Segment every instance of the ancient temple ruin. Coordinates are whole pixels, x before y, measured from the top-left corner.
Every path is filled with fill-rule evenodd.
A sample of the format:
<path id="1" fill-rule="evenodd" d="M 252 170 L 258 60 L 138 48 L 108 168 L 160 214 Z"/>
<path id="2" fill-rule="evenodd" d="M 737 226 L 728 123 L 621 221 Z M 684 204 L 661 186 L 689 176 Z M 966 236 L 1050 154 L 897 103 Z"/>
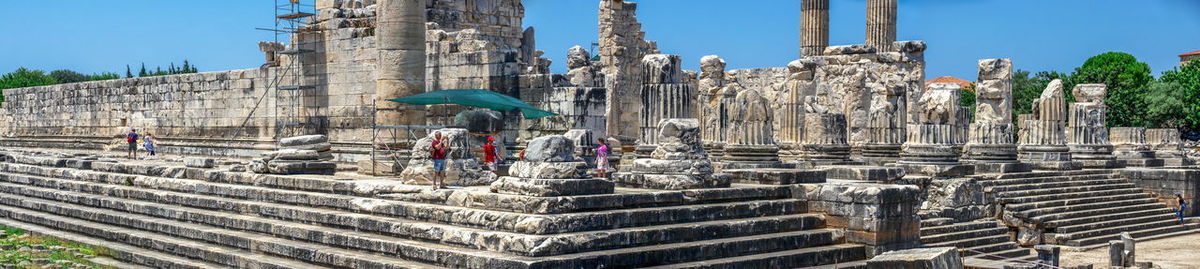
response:
<path id="1" fill-rule="evenodd" d="M 317 0 L 311 11 L 280 15 L 303 22 L 284 40 L 258 43 L 264 64 L 250 69 L 76 83 L 6 90 L 0 117 L 0 225 L 108 249 L 113 260 L 131 266 L 198 268 L 239 267 L 268 268 L 622 268 L 645 267 L 698 268 L 890 268 L 898 263 L 939 261 L 983 268 L 1028 268 L 1039 259 L 1030 248 L 1095 247 L 1126 231 L 1140 238 L 1185 235 L 1200 225 L 1176 223 L 1169 205 L 1177 192 L 1198 203 L 1200 172 L 1186 153 L 1179 130 L 1107 126 L 1106 85 L 1077 82 L 1069 103 L 1063 81 L 1053 80 L 1032 103 L 1032 113 L 1014 116 L 1013 72 L 1020 63 L 1003 58 L 978 60 L 975 110 L 961 105 L 963 89 L 957 84 L 925 84 L 925 51 L 938 45 L 897 39 L 898 0 L 866 0 L 863 44 L 830 44 L 830 0 L 800 0 L 799 54 L 780 59 L 776 67 L 733 69 L 717 54 L 692 59 L 660 50 L 638 20 L 638 3 L 620 0 L 598 0 L 596 47 L 538 48 L 538 32 L 525 25 L 522 0 Z M 558 115 L 527 120 L 519 111 L 493 111 L 457 106 L 412 106 L 386 100 L 445 89 L 486 89 Z M 166 157 L 124 158 L 124 134 L 134 129 L 155 134 Z M 431 187 L 436 167 L 446 165 L 448 188 Z M 490 140 L 501 155 L 490 165 L 482 146 Z M 542 50 L 568 51 L 566 59 L 546 59 Z M 550 72 L 553 61 L 565 62 L 566 74 Z M 445 160 L 435 157 L 434 144 L 446 145 Z M 612 151 L 606 159 L 596 159 L 601 143 Z M 683 70 L 688 63 L 699 63 L 699 71 Z"/>

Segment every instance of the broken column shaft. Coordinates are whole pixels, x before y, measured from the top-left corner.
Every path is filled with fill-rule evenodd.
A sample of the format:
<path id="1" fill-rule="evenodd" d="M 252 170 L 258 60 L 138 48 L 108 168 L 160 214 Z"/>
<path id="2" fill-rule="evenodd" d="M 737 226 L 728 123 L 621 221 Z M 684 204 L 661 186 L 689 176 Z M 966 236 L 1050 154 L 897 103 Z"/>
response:
<path id="1" fill-rule="evenodd" d="M 866 31 L 866 44 L 874 46 L 880 52 L 887 52 L 893 50 L 893 44 L 896 39 L 897 0 L 867 0 Z"/>
<path id="2" fill-rule="evenodd" d="M 829 44 L 829 0 L 801 0 L 801 33 L 800 40 L 801 52 L 800 50 L 801 57 L 808 56 L 817 56 L 822 55 L 824 50 Z"/>

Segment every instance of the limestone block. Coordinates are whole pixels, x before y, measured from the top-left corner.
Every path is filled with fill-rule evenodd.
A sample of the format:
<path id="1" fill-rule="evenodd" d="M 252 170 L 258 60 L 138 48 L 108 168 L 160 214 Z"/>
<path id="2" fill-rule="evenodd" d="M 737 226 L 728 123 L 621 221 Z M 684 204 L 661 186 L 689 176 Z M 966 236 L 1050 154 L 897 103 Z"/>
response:
<path id="1" fill-rule="evenodd" d="M 280 139 L 279 144 L 282 147 L 294 146 L 315 144 L 328 142 L 328 137 L 324 135 L 304 135 L 306 136 L 301 136 L 284 138 Z"/>
<path id="2" fill-rule="evenodd" d="M 451 185 L 466 186 L 476 186 L 489 184 L 496 180 L 496 175 L 488 171 L 483 170 L 480 161 L 476 159 L 446 159 L 446 183 Z M 409 161 L 408 165 L 398 177 L 406 184 L 432 184 L 433 162 L 429 159 L 414 159 Z"/>
<path id="3" fill-rule="evenodd" d="M 287 149 L 263 154 L 273 156 L 270 160 L 317 160 L 321 158 L 321 155 L 317 151 L 311 150 L 303 150 Z"/>
<path id="4" fill-rule="evenodd" d="M 722 172 L 731 174 L 735 181 L 743 183 L 768 184 L 784 185 L 808 183 L 823 183 L 826 179 L 826 171 L 818 169 L 817 170 L 799 169 L 724 169 Z"/>
<path id="5" fill-rule="evenodd" d="M 184 163 L 186 167 L 199 168 L 212 168 L 216 165 L 216 160 L 211 158 L 202 158 L 190 157 L 184 159 Z"/>
<path id="6" fill-rule="evenodd" d="M 545 136 L 536 138 L 529 143 L 525 151 L 525 160 L 532 162 L 570 162 L 575 161 L 574 150 L 575 152 L 575 142 L 566 137 L 559 135 L 554 135 L 550 136 Z"/>
<path id="7" fill-rule="evenodd" d="M 968 221 L 993 216 L 990 200 L 985 193 L 983 185 L 973 178 L 954 178 L 942 180 L 934 180 L 924 188 L 926 200 L 921 204 L 921 211 L 933 216 L 951 218 L 961 221 Z"/>
<path id="8" fill-rule="evenodd" d="M 867 269 L 959 269 L 964 268 L 961 258 L 956 248 L 952 247 L 940 247 L 938 248 L 925 248 L 890 251 L 876 256 L 867 262 Z"/>
<path id="9" fill-rule="evenodd" d="M 1076 102 L 1086 102 L 1103 103 L 1107 93 L 1107 89 L 1105 84 L 1080 84 L 1075 86 L 1072 92 L 1073 96 L 1076 98 Z"/>
<path id="10" fill-rule="evenodd" d="M 509 168 L 509 175 L 522 178 L 539 179 L 572 179 L 585 177 L 588 166 L 585 162 L 541 162 L 519 161 L 512 164 Z"/>
<path id="11" fill-rule="evenodd" d="M 632 164 L 627 167 L 628 172 L 656 174 L 691 175 L 701 175 L 713 173 L 714 170 L 711 162 L 703 159 L 698 160 L 694 159 L 674 160 L 644 159 L 635 159 Z"/>
<path id="12" fill-rule="evenodd" d="M 708 188 L 729 187 L 733 177 L 729 174 L 691 175 L 669 174 L 643 174 L 623 172 L 619 172 L 612 175 L 612 180 L 618 185 L 629 187 L 659 189 L 675 190 L 686 189 Z"/>
<path id="13" fill-rule="evenodd" d="M 613 193 L 614 187 L 614 183 L 610 181 L 602 179 L 536 179 L 513 177 L 501 177 L 490 185 L 490 190 L 496 193 L 543 197 L 604 194 L 609 194 Z"/>
<path id="14" fill-rule="evenodd" d="M 322 152 L 331 150 L 331 144 L 327 142 L 323 142 L 321 143 L 308 144 L 300 145 L 286 146 L 282 147 L 283 149 L 304 150 L 309 150 L 313 151 Z"/>

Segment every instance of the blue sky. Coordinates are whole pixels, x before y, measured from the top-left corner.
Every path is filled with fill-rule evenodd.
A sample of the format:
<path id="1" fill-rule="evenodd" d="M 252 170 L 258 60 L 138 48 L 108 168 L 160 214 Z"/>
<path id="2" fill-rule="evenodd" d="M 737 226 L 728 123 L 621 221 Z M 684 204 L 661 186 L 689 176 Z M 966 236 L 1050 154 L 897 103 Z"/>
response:
<path id="1" fill-rule="evenodd" d="M 1003 57 L 1013 59 L 1017 69 L 1069 71 L 1093 55 L 1108 51 L 1128 52 L 1150 65 L 1156 75 L 1177 65 L 1177 54 L 1200 49 L 1200 1 L 1192 0 L 900 0 L 898 40 L 927 40 L 927 77 L 949 75 L 974 80 L 976 59 Z M 151 68 L 188 59 L 203 71 L 210 71 L 258 67 L 263 60 L 255 42 L 274 38 L 271 34 L 253 28 L 272 25 L 271 0 L 154 1 L 150 0 L 104 1 L 71 0 L 67 1 L 10 1 L 5 4 L 6 15 L 0 17 L 0 32 L 6 37 L 0 41 L 0 72 L 8 72 L 22 66 L 46 70 L 66 68 L 88 73 L 106 71 L 123 73 L 126 63 L 135 69 L 144 61 Z M 782 66 L 797 56 L 799 0 L 642 0 L 638 12 L 648 39 L 656 40 L 664 53 L 683 55 L 685 68 L 696 69 L 701 56 L 713 54 L 725 57 L 731 69 Z M 539 48 L 554 61 L 553 70 L 564 73 L 566 49 L 574 45 L 586 46 L 596 40 L 597 0 L 526 0 L 526 25 L 536 27 Z M 831 0 L 831 44 L 856 44 L 864 41 L 865 0 Z"/>

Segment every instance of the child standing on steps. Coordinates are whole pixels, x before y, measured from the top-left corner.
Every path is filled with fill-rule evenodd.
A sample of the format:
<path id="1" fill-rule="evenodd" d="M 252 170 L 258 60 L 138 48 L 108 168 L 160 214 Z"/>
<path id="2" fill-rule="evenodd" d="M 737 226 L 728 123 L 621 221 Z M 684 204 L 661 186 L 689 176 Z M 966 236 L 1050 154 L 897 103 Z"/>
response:
<path id="1" fill-rule="evenodd" d="M 1186 210 L 1187 204 L 1181 194 L 1177 193 L 1176 193 L 1178 208 L 1177 215 L 1180 221 L 1181 225 L 1186 223 L 1185 222 L 1185 215 L 1184 211 Z"/>

